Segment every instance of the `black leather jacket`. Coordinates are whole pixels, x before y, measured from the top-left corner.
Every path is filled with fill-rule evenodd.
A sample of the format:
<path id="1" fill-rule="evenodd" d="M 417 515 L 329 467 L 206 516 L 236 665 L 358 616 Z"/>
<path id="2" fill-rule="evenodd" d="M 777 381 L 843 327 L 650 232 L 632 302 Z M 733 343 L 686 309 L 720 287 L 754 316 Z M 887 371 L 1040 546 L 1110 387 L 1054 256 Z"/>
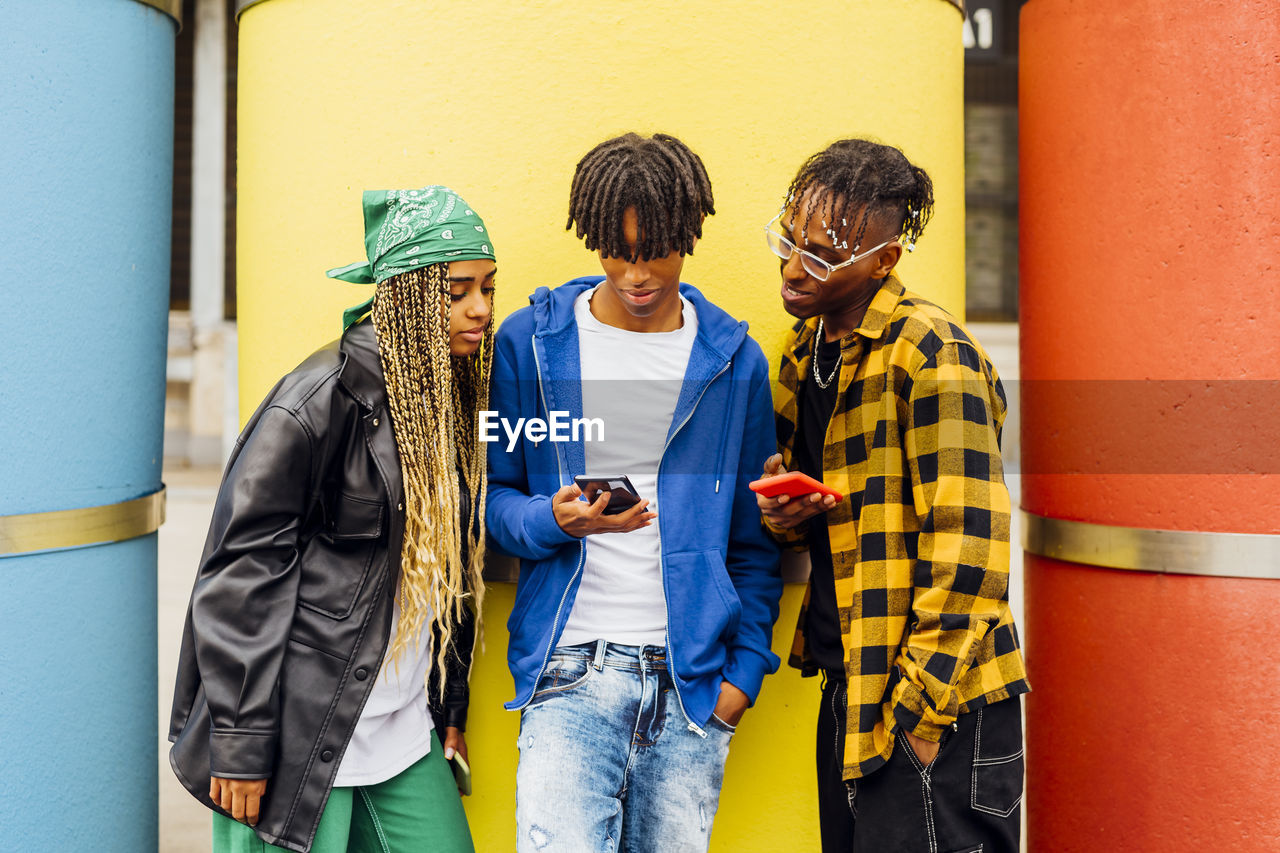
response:
<path id="1" fill-rule="evenodd" d="M 210 809 L 209 777 L 269 779 L 256 831 L 267 842 L 300 852 L 309 848 L 342 757 L 381 666 L 390 631 L 403 534 L 403 484 L 373 328 L 367 319 L 315 354 L 278 383 L 247 424 L 227 465 L 195 584 L 182 641 L 169 736 L 173 769 L 184 786 Z M 465 727 L 474 626 L 470 621 L 456 630 L 446 697 L 430 697 L 436 726 Z"/>

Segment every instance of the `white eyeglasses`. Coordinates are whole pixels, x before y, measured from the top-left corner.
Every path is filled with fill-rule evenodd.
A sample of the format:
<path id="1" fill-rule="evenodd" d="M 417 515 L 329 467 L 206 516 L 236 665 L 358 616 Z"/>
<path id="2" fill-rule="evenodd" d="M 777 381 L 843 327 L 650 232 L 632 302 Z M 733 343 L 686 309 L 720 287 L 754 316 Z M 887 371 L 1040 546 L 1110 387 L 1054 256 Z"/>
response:
<path id="1" fill-rule="evenodd" d="M 782 260 L 789 260 L 795 252 L 799 254 L 803 268 L 818 281 L 825 281 L 836 271 L 860 261 L 896 241 L 897 236 L 859 254 L 855 245 L 855 254 L 846 261 L 833 265 L 808 251 L 800 249 L 786 237 L 773 229 L 772 225 L 780 219 L 782 211 L 765 226 L 766 240 L 771 251 Z"/>

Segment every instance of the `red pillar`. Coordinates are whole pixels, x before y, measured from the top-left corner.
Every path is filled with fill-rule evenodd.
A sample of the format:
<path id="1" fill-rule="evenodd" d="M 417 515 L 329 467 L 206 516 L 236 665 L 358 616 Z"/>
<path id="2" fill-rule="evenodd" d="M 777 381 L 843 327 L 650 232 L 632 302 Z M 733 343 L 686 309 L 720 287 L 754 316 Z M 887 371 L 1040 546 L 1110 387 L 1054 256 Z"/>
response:
<path id="1" fill-rule="evenodd" d="M 1033 851 L 1276 851 L 1280 846 L 1280 411 L 1280 24 L 1273 0 L 1214 0 L 1194 4 L 1149 0 L 1029 0 L 1020 13 L 1023 507 L 1034 516 L 1132 528 L 1194 531 L 1215 546 L 1232 533 L 1261 535 L 1262 565 L 1239 565 L 1242 574 L 1271 574 L 1274 579 L 1222 577 L 1220 557 L 1213 575 L 1162 574 L 1157 564 L 1111 569 L 1026 556 L 1026 623 L 1032 693 L 1028 703 L 1028 844 Z M 1109 560 L 1142 562 L 1113 548 Z"/>

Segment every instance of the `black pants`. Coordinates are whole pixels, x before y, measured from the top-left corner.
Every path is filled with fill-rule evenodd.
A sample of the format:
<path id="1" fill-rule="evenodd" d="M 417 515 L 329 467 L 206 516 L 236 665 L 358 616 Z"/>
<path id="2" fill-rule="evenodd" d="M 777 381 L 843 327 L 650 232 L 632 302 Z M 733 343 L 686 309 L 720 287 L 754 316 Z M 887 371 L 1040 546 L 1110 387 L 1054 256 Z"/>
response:
<path id="1" fill-rule="evenodd" d="M 1019 850 L 1020 818 L 1024 766 L 1020 701 L 1017 696 L 963 715 L 944 733 L 937 757 L 927 767 L 922 765 L 904 736 L 900 735 L 888 763 L 867 776 L 846 784 L 842 778 L 846 701 L 846 685 L 842 680 L 828 679 L 824 685 L 817 729 L 817 760 L 819 812 L 823 853 L 971 853 L 1008 853 Z"/>

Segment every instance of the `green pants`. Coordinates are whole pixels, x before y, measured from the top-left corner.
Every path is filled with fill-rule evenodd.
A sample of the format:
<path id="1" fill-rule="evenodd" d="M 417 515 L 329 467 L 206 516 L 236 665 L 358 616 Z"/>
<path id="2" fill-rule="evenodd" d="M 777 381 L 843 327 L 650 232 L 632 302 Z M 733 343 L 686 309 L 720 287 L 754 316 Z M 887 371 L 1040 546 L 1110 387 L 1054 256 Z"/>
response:
<path id="1" fill-rule="evenodd" d="M 375 785 L 333 788 L 325 808 L 311 849 L 313 853 L 475 853 L 466 817 L 449 764 L 443 757 L 443 747 L 433 731 L 430 754 L 393 778 Z M 213 853 L 262 853 L 286 850 L 262 841 L 250 827 L 216 812 L 213 816 Z"/>

